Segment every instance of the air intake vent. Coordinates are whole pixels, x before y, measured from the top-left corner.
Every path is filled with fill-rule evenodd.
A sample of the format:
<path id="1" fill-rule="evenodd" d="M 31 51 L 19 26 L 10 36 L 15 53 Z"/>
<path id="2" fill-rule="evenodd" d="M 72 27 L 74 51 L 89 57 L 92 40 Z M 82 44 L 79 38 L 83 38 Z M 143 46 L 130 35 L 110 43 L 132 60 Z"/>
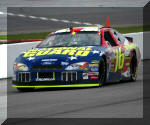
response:
<path id="1" fill-rule="evenodd" d="M 61 77 L 62 81 L 76 81 L 77 79 L 77 72 L 62 72 L 62 79 Z"/>
<path id="2" fill-rule="evenodd" d="M 39 72 L 38 74 L 37 72 L 37 77 L 40 78 L 54 78 L 55 74 L 55 72 Z"/>
<path id="3" fill-rule="evenodd" d="M 28 72 L 21 72 L 18 74 L 18 78 L 19 82 L 30 82 L 30 73 Z"/>

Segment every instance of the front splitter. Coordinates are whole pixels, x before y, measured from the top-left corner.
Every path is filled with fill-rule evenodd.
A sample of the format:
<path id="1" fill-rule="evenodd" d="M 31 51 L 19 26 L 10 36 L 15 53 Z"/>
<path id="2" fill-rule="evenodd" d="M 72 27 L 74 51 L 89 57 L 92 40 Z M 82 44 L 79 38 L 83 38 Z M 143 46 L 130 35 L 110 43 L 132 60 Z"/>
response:
<path id="1" fill-rule="evenodd" d="M 12 85 L 12 87 L 19 88 L 51 88 L 55 87 L 53 88 L 57 87 L 61 87 L 59 88 L 64 87 L 97 87 L 101 85 L 98 83 L 94 84 L 79 84 L 65 85 L 46 85 L 42 86 L 44 85 L 32 86 L 24 86 Z"/>

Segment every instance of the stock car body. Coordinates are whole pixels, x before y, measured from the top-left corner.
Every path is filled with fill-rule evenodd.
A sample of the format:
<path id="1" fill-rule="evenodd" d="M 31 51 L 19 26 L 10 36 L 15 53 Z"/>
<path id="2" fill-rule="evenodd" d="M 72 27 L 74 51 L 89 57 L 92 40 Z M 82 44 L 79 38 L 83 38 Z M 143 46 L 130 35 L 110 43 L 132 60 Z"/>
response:
<path id="1" fill-rule="evenodd" d="M 14 67 L 13 88 L 14 87 L 21 91 L 33 89 L 39 87 L 79 87 L 96 86 L 100 86 L 106 83 L 110 82 L 114 82 L 124 80 L 130 80 L 135 81 L 137 76 L 138 65 L 140 61 L 140 52 L 138 47 L 133 43 L 133 38 L 125 37 L 121 34 L 115 30 L 109 27 L 96 27 L 78 27 L 63 29 L 52 33 L 43 41 L 35 48 L 21 54 L 17 57 L 15 62 Z"/>

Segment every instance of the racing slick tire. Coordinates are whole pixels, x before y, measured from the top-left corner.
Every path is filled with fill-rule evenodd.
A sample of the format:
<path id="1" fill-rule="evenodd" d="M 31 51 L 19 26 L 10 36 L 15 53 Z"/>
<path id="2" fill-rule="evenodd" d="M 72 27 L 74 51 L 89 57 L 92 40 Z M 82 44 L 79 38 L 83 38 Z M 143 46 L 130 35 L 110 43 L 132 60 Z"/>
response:
<path id="1" fill-rule="evenodd" d="M 137 64 L 137 60 L 136 53 L 134 51 L 131 58 L 130 68 L 130 72 L 131 76 L 130 77 L 130 81 L 136 81 L 137 75 L 137 66 L 138 68 Z"/>
<path id="2" fill-rule="evenodd" d="M 30 92 L 34 91 L 35 88 L 17 88 L 18 91 L 23 92 Z"/>
<path id="3" fill-rule="evenodd" d="M 106 68 L 107 70 L 106 65 L 106 61 L 104 57 L 102 57 L 100 61 L 99 68 L 99 85 L 100 87 L 104 85 L 106 81 Z"/>

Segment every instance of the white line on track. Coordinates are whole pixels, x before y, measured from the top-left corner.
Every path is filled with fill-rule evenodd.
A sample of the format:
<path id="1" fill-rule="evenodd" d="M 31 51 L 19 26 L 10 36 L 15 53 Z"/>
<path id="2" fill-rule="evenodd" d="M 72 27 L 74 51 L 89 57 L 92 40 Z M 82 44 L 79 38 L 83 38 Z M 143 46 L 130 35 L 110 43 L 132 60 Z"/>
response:
<path id="1" fill-rule="evenodd" d="M 93 25 L 93 24 L 86 22 L 87 23 L 82 23 L 85 25 Z"/>
<path id="2" fill-rule="evenodd" d="M 28 16 L 29 18 L 36 19 L 38 17 L 34 16 Z"/>
<path id="3" fill-rule="evenodd" d="M 39 17 L 39 19 L 44 20 L 48 20 L 48 18 L 44 17 Z"/>
<path id="4" fill-rule="evenodd" d="M 72 22 L 72 23 L 77 24 L 83 24 L 81 22 L 73 21 Z"/>
<path id="5" fill-rule="evenodd" d="M 0 15 L 4 15 L 5 13 L 4 12 L 0 12 Z"/>
<path id="6" fill-rule="evenodd" d="M 103 27 L 101 24 L 93 24 L 97 26 Z"/>
<path id="7" fill-rule="evenodd" d="M 16 15 L 20 17 L 26 17 L 26 15 L 20 14 Z"/>
<path id="8" fill-rule="evenodd" d="M 0 15 L 5 15 L 14 16 L 23 17 L 27 17 L 33 19 L 47 20 L 53 21 L 58 22 L 56 21 L 67 23 L 80 24 L 89 26 L 93 25 L 102 26 L 99 24 L 92 24 L 88 22 L 80 22 L 76 21 L 62 20 L 54 18 L 47 19 L 49 18 L 45 17 L 39 17 L 32 15 L 28 15 L 28 16 L 23 14 L 19 14 L 9 13 L 5 13 L 0 11 Z"/>
<path id="9" fill-rule="evenodd" d="M 70 21 L 68 20 L 59 20 L 62 22 L 66 23 L 70 23 Z"/>
<path id="10" fill-rule="evenodd" d="M 58 19 L 52 18 L 49 20 L 54 21 L 60 21 Z"/>
<path id="11" fill-rule="evenodd" d="M 12 16 L 16 15 L 12 13 L 7 13 L 7 15 Z"/>

